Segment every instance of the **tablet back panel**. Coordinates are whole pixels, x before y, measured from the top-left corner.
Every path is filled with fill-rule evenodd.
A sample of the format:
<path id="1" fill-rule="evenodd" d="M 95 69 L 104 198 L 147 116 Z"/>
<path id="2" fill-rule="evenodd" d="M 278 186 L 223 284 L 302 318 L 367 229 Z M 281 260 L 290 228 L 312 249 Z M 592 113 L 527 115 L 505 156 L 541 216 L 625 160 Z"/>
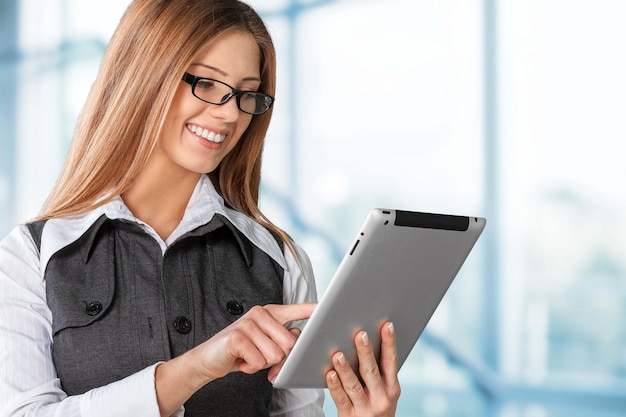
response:
<path id="1" fill-rule="evenodd" d="M 376 209 L 371 211 L 358 234 L 351 250 L 346 254 L 318 305 L 274 382 L 275 388 L 326 388 L 324 375 L 331 369 L 330 358 L 336 351 L 342 351 L 356 371 L 358 363 L 353 338 L 360 329 L 367 330 L 378 358 L 380 353 L 380 331 L 385 321 L 392 321 L 396 330 L 399 366 L 403 364 L 487 223 L 483 218 L 445 215 L 382 209 Z"/>

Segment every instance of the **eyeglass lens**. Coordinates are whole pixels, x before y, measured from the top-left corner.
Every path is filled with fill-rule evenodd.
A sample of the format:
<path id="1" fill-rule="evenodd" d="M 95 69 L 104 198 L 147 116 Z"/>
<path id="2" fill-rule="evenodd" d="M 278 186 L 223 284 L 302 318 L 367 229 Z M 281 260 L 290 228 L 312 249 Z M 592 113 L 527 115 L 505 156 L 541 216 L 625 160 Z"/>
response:
<path id="1" fill-rule="evenodd" d="M 217 80 L 205 79 L 198 79 L 195 84 L 194 93 L 197 97 L 207 102 L 214 104 L 222 104 L 232 97 L 233 93 L 233 89 L 229 86 Z M 264 94 L 250 91 L 238 92 L 236 97 L 238 106 L 241 111 L 252 114 L 261 114 L 267 111 L 270 107 L 272 103 L 272 98 Z"/>

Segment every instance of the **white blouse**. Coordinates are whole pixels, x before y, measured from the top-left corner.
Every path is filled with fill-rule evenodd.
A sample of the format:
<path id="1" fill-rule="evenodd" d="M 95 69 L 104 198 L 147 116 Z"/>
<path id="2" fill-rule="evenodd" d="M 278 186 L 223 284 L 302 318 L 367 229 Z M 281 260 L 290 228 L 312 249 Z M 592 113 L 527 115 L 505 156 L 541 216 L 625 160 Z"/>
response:
<path id="1" fill-rule="evenodd" d="M 285 304 L 317 301 L 316 288 L 310 261 L 305 253 L 299 246 L 295 255 L 285 246 L 284 252 L 269 232 L 250 217 L 225 206 L 223 199 L 217 192 L 205 174 L 197 184 L 181 223 L 164 242 L 150 226 L 136 219 L 119 197 L 86 214 L 69 218 L 48 220 L 42 235 L 40 252 L 36 247 L 25 225 L 16 226 L 0 244 L 0 417 L 34 416 L 93 417 L 108 416 L 125 417 L 159 417 L 155 386 L 155 370 L 157 363 L 122 380 L 89 391 L 81 395 L 69 396 L 62 390 L 52 359 L 52 315 L 46 301 L 44 273 L 48 262 L 53 254 L 77 240 L 103 214 L 112 219 L 123 219 L 137 223 L 158 242 L 163 252 L 184 234 L 210 221 L 216 213 L 223 215 L 254 244 L 268 254 L 284 269 L 283 300 Z M 274 394 L 270 410 L 272 416 L 293 417 L 323 417 L 323 390 L 276 390 Z M 185 414 L 182 406 L 173 416 L 181 417 Z"/>

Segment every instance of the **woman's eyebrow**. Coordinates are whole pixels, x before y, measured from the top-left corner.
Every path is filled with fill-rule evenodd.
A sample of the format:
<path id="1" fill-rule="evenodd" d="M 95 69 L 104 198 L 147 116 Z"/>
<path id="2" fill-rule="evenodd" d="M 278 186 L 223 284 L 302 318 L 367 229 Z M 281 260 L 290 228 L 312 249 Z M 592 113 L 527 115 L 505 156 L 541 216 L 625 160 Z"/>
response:
<path id="1" fill-rule="evenodd" d="M 191 65 L 195 65 L 203 67 L 211 70 L 214 71 L 223 76 L 228 76 L 228 74 L 224 71 L 216 67 L 201 63 L 194 63 Z M 261 81 L 260 77 L 250 76 L 252 77 L 246 77 L 241 81 Z"/>

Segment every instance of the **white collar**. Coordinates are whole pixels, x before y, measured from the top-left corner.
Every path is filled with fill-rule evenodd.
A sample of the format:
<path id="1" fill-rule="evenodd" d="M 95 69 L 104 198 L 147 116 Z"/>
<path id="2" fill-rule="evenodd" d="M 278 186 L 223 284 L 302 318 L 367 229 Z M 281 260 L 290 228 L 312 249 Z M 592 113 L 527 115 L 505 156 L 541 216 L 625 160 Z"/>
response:
<path id="1" fill-rule="evenodd" d="M 103 214 L 110 219 L 121 219 L 138 224 L 158 242 L 163 252 L 180 237 L 202 225 L 209 223 L 216 214 L 220 214 L 230 221 L 253 244 L 266 253 L 283 268 L 287 267 L 284 254 L 273 235 L 256 221 L 248 216 L 225 205 L 223 197 L 218 193 L 207 175 L 202 175 L 195 188 L 179 225 L 165 241 L 147 224 L 135 218 L 120 196 L 116 196 L 113 200 L 87 213 L 69 217 L 52 219 L 47 221 L 42 234 L 40 255 L 41 269 L 43 275 L 49 260 L 55 253 L 79 239 Z"/>

